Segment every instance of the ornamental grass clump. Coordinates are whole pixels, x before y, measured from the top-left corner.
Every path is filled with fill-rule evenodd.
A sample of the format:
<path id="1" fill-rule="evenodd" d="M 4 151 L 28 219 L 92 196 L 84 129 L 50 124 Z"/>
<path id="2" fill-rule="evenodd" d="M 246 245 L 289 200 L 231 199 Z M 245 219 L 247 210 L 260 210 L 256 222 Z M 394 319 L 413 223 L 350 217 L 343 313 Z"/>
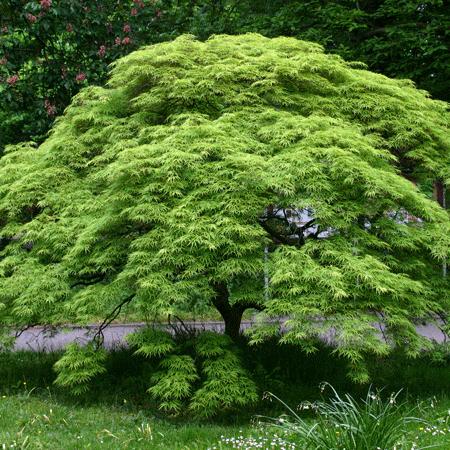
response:
<path id="1" fill-rule="evenodd" d="M 391 395 L 387 399 L 383 399 L 380 392 L 369 389 L 365 398 L 360 401 L 355 400 L 350 394 L 339 395 L 335 389 L 327 383 L 332 392 L 332 397 L 326 401 L 319 401 L 312 403 L 304 403 L 299 406 L 300 410 L 312 410 L 315 414 L 313 420 L 303 418 L 285 403 L 273 394 L 269 394 L 284 405 L 289 413 L 275 420 L 270 423 L 300 442 L 303 449 L 326 450 L 388 450 L 406 448 L 411 448 L 412 443 L 407 443 L 405 437 L 407 424 L 413 422 L 425 422 L 424 420 L 411 416 L 414 410 L 406 408 L 406 403 L 398 403 L 397 401 L 400 391 Z"/>

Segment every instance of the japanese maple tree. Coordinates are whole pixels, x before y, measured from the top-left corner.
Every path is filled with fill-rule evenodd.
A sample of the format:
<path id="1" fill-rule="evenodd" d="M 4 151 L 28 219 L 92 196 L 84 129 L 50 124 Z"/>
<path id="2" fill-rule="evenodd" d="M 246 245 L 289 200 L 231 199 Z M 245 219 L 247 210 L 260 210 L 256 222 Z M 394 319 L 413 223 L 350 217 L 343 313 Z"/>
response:
<path id="1" fill-rule="evenodd" d="M 0 283 L 1 321 L 7 325 L 82 323 L 103 316 L 107 325 L 125 304 L 133 303 L 136 309 L 156 320 L 210 305 L 221 313 L 228 336 L 236 341 L 243 312 L 249 307 L 259 311 L 255 325 L 249 332 L 253 344 L 277 334 L 282 342 L 294 343 L 313 351 L 317 338 L 332 333 L 337 352 L 348 359 L 355 377 L 365 381 L 364 354 L 383 354 L 400 345 L 414 357 L 427 343 L 416 332 L 414 319 L 445 317 L 450 307 L 450 281 L 442 275 L 442 265 L 450 260 L 450 214 L 428 195 L 434 180 L 450 181 L 450 147 L 448 105 L 430 98 L 407 81 L 390 79 L 325 52 L 319 45 L 290 38 L 269 39 L 256 34 L 236 36 L 218 35 L 203 43 L 188 35 L 174 41 L 142 48 L 114 63 L 108 86 L 83 88 L 56 124 L 47 140 L 37 148 L 31 142 L 9 147 L 0 162 Z M 181 397 L 166 407 L 176 409 L 197 378 L 195 364 L 181 355 L 171 337 L 154 331 L 130 339 L 147 357 L 166 357 L 163 367 L 169 380 L 179 366 L 185 375 Z M 198 356 L 219 358 L 229 345 L 213 337 L 208 345 L 201 341 Z M 58 366 L 64 375 L 61 383 L 72 385 L 77 366 L 70 363 L 74 350 Z M 83 380 L 102 370 L 94 352 L 84 359 Z M 153 394 L 168 401 L 159 376 Z M 378 323 L 382 323 L 387 341 L 380 339 Z M 95 347 L 101 347 L 101 327 L 95 337 Z"/>

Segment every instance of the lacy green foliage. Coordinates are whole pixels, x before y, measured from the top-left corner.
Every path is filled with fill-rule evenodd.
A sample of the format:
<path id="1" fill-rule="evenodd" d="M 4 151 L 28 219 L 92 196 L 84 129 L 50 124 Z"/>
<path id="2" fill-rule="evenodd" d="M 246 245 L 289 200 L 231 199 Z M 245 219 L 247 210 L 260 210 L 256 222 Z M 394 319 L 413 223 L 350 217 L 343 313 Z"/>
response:
<path id="1" fill-rule="evenodd" d="M 242 366 L 240 359 L 232 345 L 231 339 L 227 336 L 209 332 L 200 335 L 196 343 L 197 354 L 203 359 L 202 371 L 205 379 L 201 387 L 195 392 L 189 407 L 199 415 L 206 417 L 210 416 L 217 412 L 241 406 L 247 406 L 255 403 L 258 399 L 257 388 L 247 372 Z"/>
<path id="2" fill-rule="evenodd" d="M 58 374 L 55 383 L 70 390 L 73 394 L 78 395 L 88 390 L 90 381 L 96 376 L 105 372 L 104 363 L 106 359 L 106 352 L 101 349 L 96 349 L 92 344 L 82 347 L 74 343 L 68 345 L 64 354 L 55 364 L 54 368 Z"/>
<path id="3" fill-rule="evenodd" d="M 127 335 L 127 342 L 133 347 L 137 348 L 135 354 L 151 358 L 161 356 L 171 352 L 175 349 L 175 343 L 172 337 L 168 333 L 150 328 L 146 328 L 141 331 Z"/>
<path id="4" fill-rule="evenodd" d="M 195 349 L 199 356 L 206 359 L 211 358 L 218 358 L 225 353 L 232 345 L 232 343 L 229 337 L 225 335 L 221 335 L 213 332 L 205 332 L 198 336 L 195 345 Z"/>
<path id="5" fill-rule="evenodd" d="M 88 83 L 101 84 L 107 80 L 109 63 L 141 46 L 174 38 L 183 33 L 190 33 L 204 40 L 214 34 L 237 34 L 250 31 L 269 36 L 289 36 L 321 43 L 326 49 L 351 60 L 364 61 L 370 69 L 393 77 L 411 79 L 434 96 L 443 100 L 449 100 L 450 78 L 448 59 L 449 36 L 447 32 L 450 25 L 447 3 L 442 0 L 436 0 L 419 3 L 415 0 L 361 0 L 356 2 L 352 0 L 327 1 L 319 0 L 210 0 L 138 0 L 97 0 L 94 6 L 79 0 L 54 0 L 45 6 L 36 0 L 8 0 L 0 3 L 0 151 L 7 144 L 30 139 L 42 141 L 55 116 L 61 114 L 70 102 L 72 96 Z"/>
<path id="6" fill-rule="evenodd" d="M 179 414 L 184 410 L 190 410 L 199 416 L 208 417 L 228 409 L 233 409 L 243 406 L 248 406 L 257 401 L 257 388 L 242 364 L 236 348 L 228 336 L 210 332 L 204 332 L 197 336 L 191 341 L 176 345 L 174 339 L 167 333 L 151 329 L 146 329 L 131 335 L 128 339 L 133 348 L 137 348 L 135 354 L 151 358 L 162 357 L 159 365 L 161 369 L 151 377 L 152 386 L 147 390 L 159 403 L 159 408 L 172 414 Z"/>
<path id="7" fill-rule="evenodd" d="M 0 162 L 0 234 L 4 243 L 0 255 L 0 320 L 5 323 L 75 322 L 110 314 L 120 307 L 121 299 L 134 296 L 135 307 L 156 318 L 206 304 L 216 297 L 215 286 L 225 284 L 236 307 L 255 301 L 265 308 L 251 338 L 256 342 L 280 329 L 271 319 L 288 316 L 282 340 L 314 349 L 313 340 L 324 333 L 335 333 L 338 352 L 349 359 L 360 380 L 365 378 L 362 361 L 366 352 L 383 354 L 391 347 L 381 342 L 375 320 L 383 321 L 389 343 L 404 346 L 414 356 L 424 346 L 411 321 L 418 317 L 435 317 L 450 310 L 449 278 L 442 278 L 442 262 L 449 261 L 450 221 L 448 213 L 401 175 L 410 174 L 423 186 L 438 178 L 450 182 L 450 145 L 447 104 L 430 99 L 410 83 L 375 74 L 327 53 L 319 45 L 288 38 L 269 39 L 253 33 L 241 36 L 216 36 L 202 43 L 187 35 L 170 42 L 143 48 L 114 63 L 108 88 L 88 87 L 78 94 L 41 147 L 25 144 L 10 147 Z M 316 228 L 307 235 L 293 230 L 274 215 L 265 223 L 265 213 L 274 208 L 312 212 Z M 264 290 L 265 273 L 270 279 L 270 293 Z M 271 250 L 264 264 L 264 248 Z"/>
<path id="8" fill-rule="evenodd" d="M 171 412 L 176 414 L 181 412 L 183 405 L 183 401 L 190 397 L 192 393 L 192 383 L 198 379 L 197 370 L 194 359 L 187 355 L 170 355 L 163 359 L 160 364 L 161 370 L 152 377 L 153 386 L 148 389 L 149 393 L 160 402 L 159 408 L 165 411 Z"/>

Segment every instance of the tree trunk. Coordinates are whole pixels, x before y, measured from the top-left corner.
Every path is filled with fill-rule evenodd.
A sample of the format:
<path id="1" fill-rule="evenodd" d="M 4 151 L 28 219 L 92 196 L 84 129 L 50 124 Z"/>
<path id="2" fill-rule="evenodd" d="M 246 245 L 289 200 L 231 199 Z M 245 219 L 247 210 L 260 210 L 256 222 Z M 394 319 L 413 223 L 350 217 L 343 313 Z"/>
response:
<path id="1" fill-rule="evenodd" d="M 240 332 L 240 327 L 243 313 L 246 308 L 242 305 L 230 305 L 229 300 L 229 294 L 228 289 L 225 283 L 215 283 L 213 286 L 216 294 L 212 302 L 221 315 L 225 323 L 225 333 L 235 341 L 239 338 Z"/>
<path id="2" fill-rule="evenodd" d="M 445 192 L 445 186 L 443 182 L 439 180 L 436 180 L 434 184 L 434 197 L 440 205 L 441 206 L 445 209 L 446 209 Z"/>

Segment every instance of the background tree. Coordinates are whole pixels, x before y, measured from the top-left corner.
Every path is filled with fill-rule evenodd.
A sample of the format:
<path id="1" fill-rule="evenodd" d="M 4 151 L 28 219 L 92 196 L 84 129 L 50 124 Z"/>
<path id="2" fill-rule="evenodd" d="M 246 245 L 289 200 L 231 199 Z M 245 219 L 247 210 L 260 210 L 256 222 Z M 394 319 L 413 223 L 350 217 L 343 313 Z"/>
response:
<path id="1" fill-rule="evenodd" d="M 256 30 L 268 36 L 286 35 L 321 43 L 328 51 L 336 53 L 347 59 L 366 62 L 371 70 L 396 78 L 406 78 L 414 80 L 420 88 L 428 91 L 436 98 L 448 101 L 450 89 L 450 70 L 447 62 L 450 45 L 450 16 L 448 2 L 441 0 L 422 1 L 412 0 L 367 0 L 353 1 L 349 0 L 333 1 L 310 0 L 301 2 L 294 0 L 290 1 L 259 2 L 259 7 L 253 2 L 244 2 L 248 13 L 243 13 L 241 29 L 251 31 Z"/>
<path id="2" fill-rule="evenodd" d="M 351 60 L 365 61 L 371 69 L 392 77 L 413 79 L 421 89 L 427 89 L 435 98 L 448 100 L 450 74 L 448 60 L 450 19 L 446 2 L 439 0 L 421 2 L 412 0 L 309 1 L 285 0 L 202 0 L 194 2 L 190 0 L 99 0 L 94 3 L 81 0 L 5 0 L 0 3 L 0 151 L 7 144 L 27 140 L 42 141 L 56 116 L 62 113 L 72 97 L 86 84 L 102 84 L 106 81 L 108 64 L 142 45 L 171 39 L 183 33 L 191 33 L 203 39 L 218 33 L 237 34 L 247 31 L 258 32 L 271 37 L 283 35 L 319 42 L 328 50 Z"/>
<path id="3" fill-rule="evenodd" d="M 283 330 L 280 341 L 295 343 L 312 352 L 317 338 L 333 332 L 338 353 L 348 358 L 354 378 L 367 380 L 363 362 L 366 353 L 384 354 L 399 345 L 414 357 L 427 343 L 416 333 L 414 320 L 419 317 L 430 321 L 450 311 L 449 279 L 442 277 L 441 264 L 449 259 L 450 223 L 449 214 L 402 175 L 406 171 L 423 187 L 438 178 L 450 181 L 450 149 L 447 104 L 430 99 L 407 81 L 393 80 L 323 52 L 321 46 L 289 38 L 270 39 L 254 34 L 239 36 L 216 36 L 203 43 L 189 36 L 138 50 L 116 62 L 107 88 L 91 86 L 82 90 L 57 122 L 48 139 L 38 148 L 28 143 L 10 147 L 0 162 L 0 232 L 4 239 L 0 258 L 0 319 L 4 325 L 85 323 L 102 316 L 106 318 L 93 339 L 95 346 L 102 346 L 102 331 L 125 305 L 133 302 L 142 313 L 156 320 L 213 305 L 224 318 L 227 334 L 236 342 L 243 311 L 248 308 L 260 309 L 259 324 L 250 332 L 254 344 Z M 146 332 L 130 342 L 149 358 L 167 356 L 161 367 L 169 375 L 181 364 L 184 384 L 174 394 L 164 377 L 156 377 L 153 392 L 170 409 L 178 409 L 197 378 L 195 361 L 201 360 L 206 374 L 216 374 L 210 387 L 224 384 L 205 359 L 216 358 L 221 345 L 233 354 L 231 341 L 219 345 L 214 337 L 185 359 L 184 348 L 158 333 Z M 71 386 L 101 371 L 102 353 L 87 349 L 74 364 L 77 353 L 73 347 L 59 365 L 61 383 Z M 239 386 L 245 376 L 235 359 L 235 386 Z M 380 340 L 376 321 L 384 324 L 387 343 Z M 264 275 L 267 269 L 270 279 L 270 296 L 265 295 Z M 265 247 L 270 250 L 266 267 L 264 261 Z M 246 399 L 253 398 L 250 384 Z"/>
<path id="4" fill-rule="evenodd" d="M 144 43 L 157 41 L 160 31 L 159 23 L 162 14 L 157 2 L 104 0 L 92 3 L 81 0 L 44 0 L 40 1 L 8 0 L 0 4 L 0 80 L 0 148 L 9 143 L 31 139 L 42 141 L 55 117 L 63 112 L 72 97 L 86 84 L 103 84 L 106 80 L 108 64 Z"/>

